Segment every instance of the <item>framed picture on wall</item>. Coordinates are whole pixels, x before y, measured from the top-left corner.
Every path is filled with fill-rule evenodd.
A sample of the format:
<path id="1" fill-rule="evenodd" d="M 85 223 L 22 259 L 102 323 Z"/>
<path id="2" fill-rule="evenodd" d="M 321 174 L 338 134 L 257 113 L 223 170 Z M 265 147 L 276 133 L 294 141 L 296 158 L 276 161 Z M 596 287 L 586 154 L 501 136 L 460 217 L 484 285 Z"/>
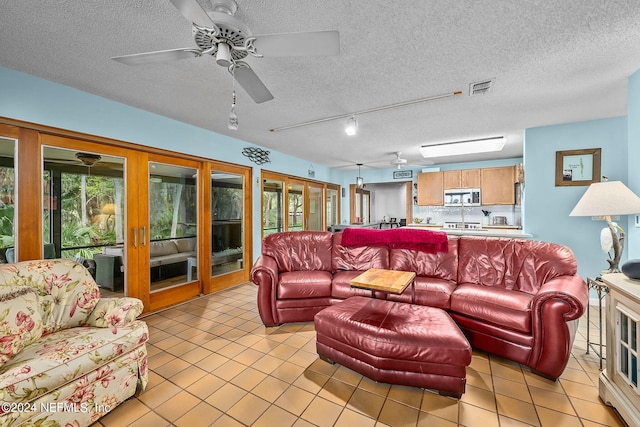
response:
<path id="1" fill-rule="evenodd" d="M 556 163 L 555 186 L 587 186 L 593 183 L 601 181 L 600 173 L 601 173 L 601 148 L 560 151 L 556 151 Z"/>
<path id="2" fill-rule="evenodd" d="M 405 179 L 412 178 L 413 174 L 413 170 L 399 170 L 393 172 L 393 179 Z"/>

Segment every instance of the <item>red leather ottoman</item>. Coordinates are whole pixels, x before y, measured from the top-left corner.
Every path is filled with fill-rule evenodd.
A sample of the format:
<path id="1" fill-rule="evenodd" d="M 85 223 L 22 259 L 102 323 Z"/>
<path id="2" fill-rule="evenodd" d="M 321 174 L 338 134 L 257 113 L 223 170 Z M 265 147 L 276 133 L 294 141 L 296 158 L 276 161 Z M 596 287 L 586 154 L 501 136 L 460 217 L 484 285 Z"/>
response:
<path id="1" fill-rule="evenodd" d="M 336 362 L 378 382 L 405 385 L 437 390 L 440 394 L 459 398 L 465 390 L 466 380 L 466 368 L 471 362 L 472 348 L 456 324 L 445 311 L 437 308 L 356 296 L 324 309 L 316 314 L 314 320 L 317 337 L 317 352 L 322 359 L 332 363 Z"/>

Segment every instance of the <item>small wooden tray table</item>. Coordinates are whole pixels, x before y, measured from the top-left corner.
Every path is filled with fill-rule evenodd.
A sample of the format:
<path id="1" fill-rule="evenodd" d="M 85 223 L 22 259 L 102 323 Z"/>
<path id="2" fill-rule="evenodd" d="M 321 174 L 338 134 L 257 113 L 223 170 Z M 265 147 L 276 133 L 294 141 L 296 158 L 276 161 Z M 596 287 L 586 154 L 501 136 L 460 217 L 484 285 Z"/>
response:
<path id="1" fill-rule="evenodd" d="M 350 284 L 354 287 L 362 288 L 398 294 L 402 293 L 415 277 L 417 273 L 403 271 L 372 268 L 359 275 L 350 281 Z"/>

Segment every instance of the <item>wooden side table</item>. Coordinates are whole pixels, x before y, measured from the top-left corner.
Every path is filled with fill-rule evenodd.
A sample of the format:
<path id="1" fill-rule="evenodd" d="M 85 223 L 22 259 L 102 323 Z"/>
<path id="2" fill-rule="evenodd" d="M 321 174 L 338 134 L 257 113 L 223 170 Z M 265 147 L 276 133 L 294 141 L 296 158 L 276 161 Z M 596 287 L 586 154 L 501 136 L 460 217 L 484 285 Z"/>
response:
<path id="1" fill-rule="evenodd" d="M 603 348 L 607 348 L 603 343 L 603 332 L 602 309 L 602 301 L 608 292 L 608 286 L 602 281 L 600 277 L 594 278 L 596 279 L 587 278 L 587 287 L 596 291 L 598 298 L 598 309 L 599 341 L 596 348 L 595 344 L 590 339 L 590 310 L 587 306 L 587 311 L 586 354 L 590 354 L 590 348 L 599 358 L 599 368 L 601 372 L 603 369 L 603 361 L 605 358 L 603 355 Z"/>

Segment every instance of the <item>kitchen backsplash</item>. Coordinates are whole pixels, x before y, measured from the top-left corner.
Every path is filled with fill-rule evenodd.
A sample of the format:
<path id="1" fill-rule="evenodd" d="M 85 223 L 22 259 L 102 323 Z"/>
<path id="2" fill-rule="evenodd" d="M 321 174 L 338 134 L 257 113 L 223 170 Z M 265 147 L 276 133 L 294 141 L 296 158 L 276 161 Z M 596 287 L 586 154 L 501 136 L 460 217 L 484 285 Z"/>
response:
<path id="1" fill-rule="evenodd" d="M 493 225 L 493 217 L 498 216 L 506 217 L 507 225 L 512 226 L 521 226 L 521 205 L 494 205 L 492 206 L 464 207 L 464 219 L 467 223 L 472 222 L 483 223 L 484 211 L 490 212 L 489 219 L 489 225 Z M 422 219 L 422 223 L 427 223 L 427 219 L 431 218 L 429 223 L 441 225 L 445 222 L 458 222 L 462 220 L 461 207 L 427 206 L 414 206 L 412 220 L 407 222 L 412 222 L 414 217 Z"/>

